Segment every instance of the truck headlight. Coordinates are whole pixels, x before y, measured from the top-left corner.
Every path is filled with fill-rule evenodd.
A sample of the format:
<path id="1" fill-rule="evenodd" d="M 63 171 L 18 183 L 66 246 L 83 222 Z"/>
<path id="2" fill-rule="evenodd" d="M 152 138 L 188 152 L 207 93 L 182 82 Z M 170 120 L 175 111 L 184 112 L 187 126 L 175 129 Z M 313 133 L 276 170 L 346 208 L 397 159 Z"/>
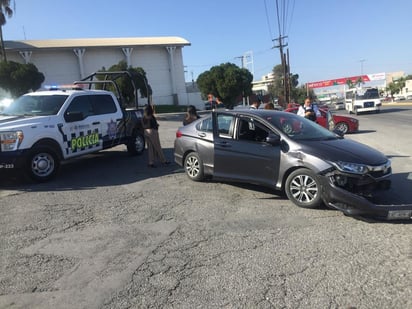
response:
<path id="1" fill-rule="evenodd" d="M 360 174 L 366 174 L 369 170 L 367 165 L 361 164 L 352 163 L 346 162 L 338 161 L 336 162 L 332 162 L 333 165 L 339 170 L 343 172 L 349 173 Z"/>
<path id="2" fill-rule="evenodd" d="M 5 152 L 6 151 L 10 151 L 17 150 L 21 143 L 22 143 L 24 136 L 22 131 L 12 131 L 8 132 L 0 132 L 0 139 L 1 151 Z"/>

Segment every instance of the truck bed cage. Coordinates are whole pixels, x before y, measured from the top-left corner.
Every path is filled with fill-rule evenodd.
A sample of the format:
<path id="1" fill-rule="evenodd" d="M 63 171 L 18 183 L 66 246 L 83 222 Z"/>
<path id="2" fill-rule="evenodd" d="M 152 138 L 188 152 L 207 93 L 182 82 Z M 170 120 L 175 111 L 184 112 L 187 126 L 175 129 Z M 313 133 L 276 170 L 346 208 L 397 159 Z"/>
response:
<path id="1" fill-rule="evenodd" d="M 98 71 L 84 78 L 79 81 L 76 81 L 72 84 L 79 85 L 84 84 L 82 85 L 89 84 L 88 89 L 92 89 L 92 85 L 100 84 L 103 85 L 102 89 L 107 91 L 107 85 L 111 85 L 115 88 L 116 94 L 115 94 L 119 101 L 122 106 L 124 105 L 122 95 L 118 85 L 117 80 L 122 77 L 127 77 L 127 78 L 132 86 L 135 99 L 135 108 L 138 109 L 138 95 L 137 88 L 132 75 L 129 71 Z M 145 84 L 147 88 L 147 83 L 144 76 L 141 74 L 138 76 L 143 79 Z M 103 76 L 103 79 L 96 80 L 93 78 L 97 78 L 97 76 Z"/>

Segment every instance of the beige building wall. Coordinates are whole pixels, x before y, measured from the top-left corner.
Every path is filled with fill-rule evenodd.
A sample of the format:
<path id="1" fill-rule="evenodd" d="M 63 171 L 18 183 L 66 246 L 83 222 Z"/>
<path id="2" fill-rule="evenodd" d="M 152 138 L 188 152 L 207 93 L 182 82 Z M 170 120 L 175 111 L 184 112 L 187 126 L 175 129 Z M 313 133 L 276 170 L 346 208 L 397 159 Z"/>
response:
<path id="1" fill-rule="evenodd" d="M 133 67 L 141 67 L 145 70 L 150 85 L 153 91 L 153 103 L 161 105 L 165 104 L 169 105 L 174 104 L 185 105 L 189 104 L 186 90 L 182 49 L 191 44 L 184 39 L 172 37 L 165 37 L 163 43 L 161 38 L 149 38 L 144 44 L 136 45 L 131 44 L 134 38 L 126 39 L 124 44 L 118 39 L 106 39 L 76 40 L 15 41 L 5 41 L 7 55 L 9 60 L 24 63 L 28 61 L 36 65 L 39 71 L 45 75 L 43 86 L 48 85 L 70 84 L 83 78 L 105 67 L 107 69 L 122 60 L 128 62 Z M 139 97 L 139 105 L 146 104 L 148 99 Z M 145 38 L 135 38 L 137 41 Z M 78 51 L 77 56 L 74 50 Z"/>

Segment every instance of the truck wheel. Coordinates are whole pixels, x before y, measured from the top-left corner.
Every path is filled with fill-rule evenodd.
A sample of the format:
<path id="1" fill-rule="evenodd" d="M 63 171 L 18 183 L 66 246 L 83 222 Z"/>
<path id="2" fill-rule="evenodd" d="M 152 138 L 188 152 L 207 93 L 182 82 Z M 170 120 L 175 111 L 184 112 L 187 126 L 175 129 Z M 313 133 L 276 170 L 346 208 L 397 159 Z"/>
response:
<path id="1" fill-rule="evenodd" d="M 127 145 L 127 149 L 130 155 L 141 155 L 143 152 L 145 148 L 145 139 L 143 135 L 139 133 L 136 134 L 136 135 L 132 137 L 130 141 Z"/>
<path id="2" fill-rule="evenodd" d="M 307 208 L 316 208 L 320 206 L 322 202 L 321 198 L 320 185 L 319 181 L 315 173 L 308 169 L 304 168 L 300 168 L 292 172 L 288 177 L 286 181 L 285 188 L 285 192 L 290 201 L 291 201 L 296 205 L 300 207 Z"/>
<path id="3" fill-rule="evenodd" d="M 37 146 L 32 148 L 29 154 L 27 162 L 27 167 L 26 169 L 29 177 L 36 181 L 40 182 L 44 182 L 49 180 L 55 177 L 60 166 L 60 161 L 57 155 L 54 150 L 48 147 L 42 146 Z"/>

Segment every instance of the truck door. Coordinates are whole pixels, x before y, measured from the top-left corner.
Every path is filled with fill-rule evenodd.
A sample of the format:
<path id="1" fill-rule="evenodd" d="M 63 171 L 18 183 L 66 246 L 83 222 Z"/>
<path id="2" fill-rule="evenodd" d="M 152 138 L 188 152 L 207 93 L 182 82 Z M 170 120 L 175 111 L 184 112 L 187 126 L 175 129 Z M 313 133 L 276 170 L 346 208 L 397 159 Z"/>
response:
<path id="1" fill-rule="evenodd" d="M 94 94 L 91 98 L 94 114 L 98 116 L 100 120 L 101 130 L 102 145 L 103 149 L 112 147 L 117 145 L 121 143 L 125 133 L 120 128 L 123 117 L 123 113 L 114 100 L 114 98 L 109 94 Z M 125 125 L 124 123 L 121 125 Z"/>
<path id="2" fill-rule="evenodd" d="M 84 95 L 75 96 L 67 108 L 64 113 L 64 122 L 58 125 L 61 134 L 63 139 L 62 142 L 63 154 L 65 158 L 78 156 L 89 153 L 95 152 L 103 148 L 102 135 L 101 119 L 100 115 L 96 115 L 93 109 L 92 103 L 90 96 Z"/>

